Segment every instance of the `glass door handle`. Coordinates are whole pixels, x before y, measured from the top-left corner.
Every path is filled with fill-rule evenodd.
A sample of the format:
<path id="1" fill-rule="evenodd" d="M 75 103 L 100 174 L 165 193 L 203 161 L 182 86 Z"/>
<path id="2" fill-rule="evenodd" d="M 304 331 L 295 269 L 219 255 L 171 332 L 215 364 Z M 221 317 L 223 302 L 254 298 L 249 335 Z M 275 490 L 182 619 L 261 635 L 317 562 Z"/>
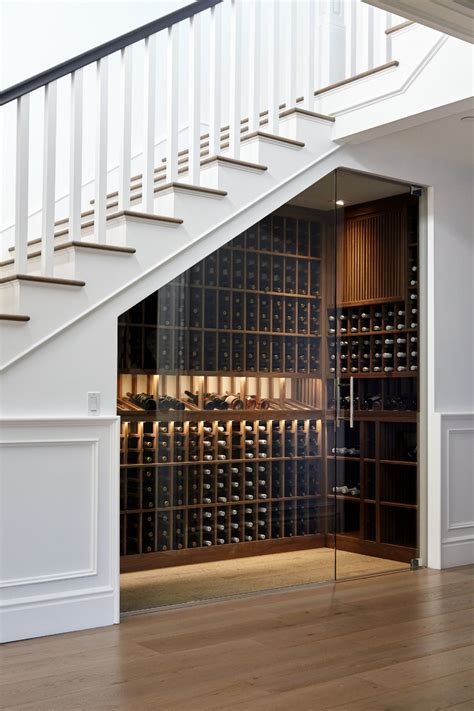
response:
<path id="1" fill-rule="evenodd" d="M 349 424 L 350 428 L 354 428 L 354 379 L 352 375 L 350 378 L 350 419 Z"/>
<path id="2" fill-rule="evenodd" d="M 336 420 L 336 428 L 339 427 L 341 419 L 341 415 L 340 392 L 340 376 L 336 377 L 336 414 L 335 412 Z"/>

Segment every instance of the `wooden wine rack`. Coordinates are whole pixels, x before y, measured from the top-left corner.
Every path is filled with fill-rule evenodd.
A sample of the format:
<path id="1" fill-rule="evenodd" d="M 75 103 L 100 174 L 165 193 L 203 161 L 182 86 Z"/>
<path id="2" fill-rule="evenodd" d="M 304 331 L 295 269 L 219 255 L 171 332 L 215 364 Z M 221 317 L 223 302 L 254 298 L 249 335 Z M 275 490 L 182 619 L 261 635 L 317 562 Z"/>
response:
<path id="1" fill-rule="evenodd" d="M 380 339 L 417 337 L 417 324 L 397 322 L 398 312 L 410 312 L 417 284 L 411 284 L 418 262 L 416 201 L 405 198 L 357 208 L 357 230 L 348 212 L 343 264 L 352 285 L 338 296 L 360 294 L 355 281 L 361 278 L 361 245 L 364 241 L 364 219 L 370 227 L 370 249 L 377 251 L 376 223 L 385 225 L 379 251 L 383 277 L 367 287 L 366 302 L 346 300 L 334 309 L 333 250 L 329 247 L 332 231 L 325 214 L 288 207 L 266 218 L 119 317 L 118 411 L 122 419 L 121 454 L 121 540 L 122 570 L 127 571 L 325 545 L 408 562 L 415 555 L 417 535 L 417 357 L 407 354 L 405 367 L 403 357 L 392 352 L 393 370 L 378 369 Z M 184 409 L 145 411 L 129 400 L 127 392 L 177 398 Z M 238 395 L 246 404 L 244 409 L 206 409 L 206 393 Z M 351 375 L 355 381 L 355 428 L 348 428 L 347 394 Z M 336 369 L 340 376 L 342 409 L 336 423 L 334 395 Z M 251 396 L 266 399 L 267 409 L 254 407 Z M 334 486 L 353 490 L 348 495 L 333 492 Z M 346 456 L 334 453 L 343 446 L 353 452 Z M 393 239 L 394 230 L 402 235 L 401 240 Z"/>

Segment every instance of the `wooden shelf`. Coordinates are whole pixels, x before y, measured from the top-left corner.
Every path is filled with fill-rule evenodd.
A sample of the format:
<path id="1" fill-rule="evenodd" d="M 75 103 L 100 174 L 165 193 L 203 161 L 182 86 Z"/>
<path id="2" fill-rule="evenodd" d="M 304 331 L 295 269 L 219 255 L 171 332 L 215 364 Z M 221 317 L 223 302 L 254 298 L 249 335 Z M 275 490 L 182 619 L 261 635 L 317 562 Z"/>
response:
<path id="1" fill-rule="evenodd" d="M 417 467 L 417 462 L 415 461 L 384 459 L 380 459 L 380 464 L 385 464 L 397 466 L 404 466 Z"/>
<path id="2" fill-rule="evenodd" d="M 405 371 L 403 372 L 392 372 L 388 373 L 382 372 L 358 373 L 340 373 L 339 375 L 340 379 L 350 379 L 351 377 L 359 379 L 367 378 L 372 380 L 381 379 L 418 378 L 418 371 Z M 330 373 L 327 377 L 330 379 L 334 379 L 335 375 L 334 373 Z"/>
<path id="3" fill-rule="evenodd" d="M 287 338 L 304 338 L 317 339 L 321 338 L 321 333 L 296 332 L 274 331 L 264 329 L 260 330 L 256 328 L 248 330 L 242 329 L 234 329 L 221 327 L 193 326 L 179 327 L 181 326 L 161 325 L 157 326 L 164 331 L 193 332 L 193 331 L 219 334 L 232 333 L 247 335 L 278 337 Z M 132 327 L 136 326 L 141 327 L 156 328 L 156 324 L 138 324 L 132 323 L 127 325 Z"/>
<path id="4" fill-rule="evenodd" d="M 403 336 L 404 334 L 417 333 L 417 329 L 406 328 L 401 330 L 395 329 L 370 330 L 365 332 L 360 331 L 356 332 L 340 333 L 331 334 L 327 332 L 327 339 L 332 339 L 360 338 L 380 335 L 383 336 Z"/>
<path id="5" fill-rule="evenodd" d="M 264 458 L 256 457 L 252 459 L 243 459 L 207 460 L 191 461 L 187 460 L 179 461 L 140 463 L 125 463 L 121 464 L 121 469 L 141 469 L 145 468 L 149 469 L 158 468 L 191 466 L 214 466 L 219 465 L 224 466 L 230 464 L 243 464 L 245 463 L 249 465 L 257 463 L 263 464 L 267 462 L 280 461 L 312 461 L 321 459 L 320 455 L 293 455 L 288 457 L 266 457 Z"/>
<path id="6" fill-rule="evenodd" d="M 416 422 L 418 419 L 418 411 L 393 411 L 389 410 L 369 411 L 360 411 L 356 410 L 354 413 L 354 420 L 359 422 L 362 421 L 397 421 Z M 323 410 L 322 414 L 325 419 L 331 420 L 335 419 L 335 414 L 333 410 Z M 347 421 L 350 420 L 349 413 L 344 412 L 339 415 L 339 419 Z"/>
<path id="7" fill-rule="evenodd" d="M 220 377 L 239 378 L 287 378 L 296 379 L 321 379 L 321 371 L 298 372 L 294 373 L 290 371 L 275 372 L 275 371 L 268 372 L 259 370 L 253 371 L 225 371 L 220 371 Z M 191 371 L 177 370 L 162 370 L 152 369 L 128 368 L 126 369 L 118 369 L 118 375 L 151 375 L 183 377 L 199 376 L 208 377 L 216 377 L 216 371 L 201 371 L 195 370 Z"/>
<path id="8" fill-rule="evenodd" d="M 165 507 L 151 507 L 146 509 L 146 512 L 159 512 L 164 513 L 176 511 L 182 511 L 216 509 L 235 506 L 249 506 L 254 505 L 262 506 L 276 502 L 309 501 L 317 502 L 322 497 L 318 494 L 312 495 L 305 495 L 285 496 L 262 499 L 245 500 L 222 502 L 214 502 L 210 504 L 197 503 L 193 504 L 172 505 Z M 144 509 L 125 509 L 119 512 L 125 514 L 142 513 Z"/>

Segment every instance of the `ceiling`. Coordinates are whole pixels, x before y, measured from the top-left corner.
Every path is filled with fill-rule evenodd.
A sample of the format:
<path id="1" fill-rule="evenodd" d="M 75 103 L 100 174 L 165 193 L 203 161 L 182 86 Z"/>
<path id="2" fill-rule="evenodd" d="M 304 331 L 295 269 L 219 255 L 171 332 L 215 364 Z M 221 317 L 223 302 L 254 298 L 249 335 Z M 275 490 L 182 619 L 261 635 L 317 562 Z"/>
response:
<path id="1" fill-rule="evenodd" d="M 362 0 L 365 2 L 387 11 L 425 25 L 468 42 L 474 43 L 474 0 Z"/>
<path id="2" fill-rule="evenodd" d="M 337 178 L 337 199 L 344 201 L 345 206 L 353 205 L 409 192 L 410 186 L 402 183 L 387 180 L 365 174 L 339 170 Z M 316 209 L 324 211 L 334 209 L 335 203 L 335 176 L 333 172 L 291 200 L 289 204 Z"/>
<path id="3" fill-rule="evenodd" d="M 413 158 L 423 164 L 431 162 L 456 168 L 464 174 L 472 176 L 474 173 L 474 109 L 429 121 L 422 124 L 393 133 L 383 138 L 385 150 L 396 152 L 401 144 L 408 150 Z M 409 192 L 410 188 L 409 184 L 339 168 L 337 180 L 337 199 L 343 199 L 346 206 L 358 204 Z M 291 200 L 289 204 L 321 210 L 334 210 L 335 200 L 335 174 L 332 172 Z M 466 115 L 473 118 L 466 120 Z"/>

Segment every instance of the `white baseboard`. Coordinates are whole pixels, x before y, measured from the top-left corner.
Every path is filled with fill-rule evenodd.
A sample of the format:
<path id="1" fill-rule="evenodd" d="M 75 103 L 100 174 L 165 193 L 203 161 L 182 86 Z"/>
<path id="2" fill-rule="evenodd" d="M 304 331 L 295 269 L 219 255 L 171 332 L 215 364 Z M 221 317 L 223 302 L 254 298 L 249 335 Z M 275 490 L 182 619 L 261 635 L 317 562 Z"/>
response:
<path id="1" fill-rule="evenodd" d="M 34 600 L 28 603 L 7 605 L 0 612 L 0 642 L 2 643 L 69 632 L 114 624 L 116 621 L 114 613 L 114 605 L 115 591 L 110 588 L 105 591 L 92 590 L 90 594 L 52 599 L 46 601 Z"/>

